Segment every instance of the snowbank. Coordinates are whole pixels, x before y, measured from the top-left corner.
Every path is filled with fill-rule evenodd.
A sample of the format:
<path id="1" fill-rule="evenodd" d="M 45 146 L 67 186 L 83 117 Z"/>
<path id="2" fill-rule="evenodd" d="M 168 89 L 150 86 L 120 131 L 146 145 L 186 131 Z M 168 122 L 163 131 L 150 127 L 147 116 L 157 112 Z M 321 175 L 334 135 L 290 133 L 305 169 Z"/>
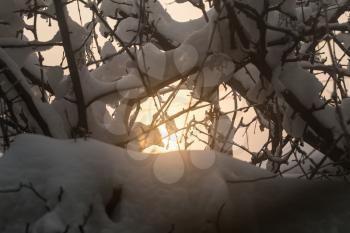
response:
<path id="1" fill-rule="evenodd" d="M 101 232 L 105 233 L 124 232 L 146 233 L 157 232 L 282 232 L 322 232 L 348 232 L 350 225 L 348 221 L 350 214 L 349 207 L 350 201 L 348 197 L 350 190 L 349 185 L 342 183 L 311 182 L 291 179 L 270 179 L 272 174 L 240 161 L 210 151 L 172 152 L 161 155 L 148 155 L 126 150 L 89 139 L 59 140 L 33 135 L 20 135 L 9 150 L 0 160 L 0 232 L 5 233 L 28 232 L 32 233 L 77 232 Z"/>

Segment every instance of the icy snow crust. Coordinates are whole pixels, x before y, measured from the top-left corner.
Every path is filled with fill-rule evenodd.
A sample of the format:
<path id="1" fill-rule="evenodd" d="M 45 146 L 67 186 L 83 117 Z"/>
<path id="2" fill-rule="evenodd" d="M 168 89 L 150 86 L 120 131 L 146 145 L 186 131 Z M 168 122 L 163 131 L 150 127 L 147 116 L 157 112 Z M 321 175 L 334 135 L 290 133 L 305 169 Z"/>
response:
<path id="1" fill-rule="evenodd" d="M 11 148 L 0 161 L 0 233 L 18 233 L 27 232 L 34 233 L 83 232 L 124 233 L 179 232 L 183 233 L 204 232 L 274 232 L 298 232 L 348 232 L 350 226 L 347 220 L 350 216 L 348 196 L 350 192 L 349 185 L 342 183 L 311 182 L 289 179 L 266 179 L 254 182 L 252 180 L 272 176 L 269 172 L 264 171 L 240 161 L 218 154 L 213 154 L 215 159 L 211 166 L 196 166 L 205 164 L 209 151 L 173 152 L 157 156 L 128 151 L 90 139 L 66 140 L 58 140 L 35 135 L 20 135 Z M 184 173 L 176 183 L 169 184 L 162 182 L 161 176 L 166 177 L 162 172 L 174 173 L 179 167 L 173 163 L 175 157 L 181 158 L 184 165 Z M 107 215 L 106 206 L 110 203 L 114 192 L 121 189 L 120 202 L 116 202 L 111 215 Z M 157 165 L 163 168 L 159 175 L 155 170 L 155 164 L 160 159 L 164 160 Z M 142 159 L 134 159 L 138 154 Z"/>

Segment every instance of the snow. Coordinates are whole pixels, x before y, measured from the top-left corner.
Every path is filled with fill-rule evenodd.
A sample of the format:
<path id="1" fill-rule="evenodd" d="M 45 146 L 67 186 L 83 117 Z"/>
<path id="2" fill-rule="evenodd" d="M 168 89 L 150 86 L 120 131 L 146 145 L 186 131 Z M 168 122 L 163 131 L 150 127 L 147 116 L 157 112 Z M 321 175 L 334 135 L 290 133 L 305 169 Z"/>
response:
<path id="1" fill-rule="evenodd" d="M 311 2 L 308 6 L 300 7 L 296 8 L 297 16 L 298 20 L 301 22 L 306 22 L 316 15 L 318 10 L 317 3 Z"/>
<path id="2" fill-rule="evenodd" d="M 50 67 L 46 68 L 46 72 L 45 73 L 48 78 L 48 83 L 53 90 L 55 95 L 56 100 L 57 99 L 64 98 L 64 97 L 68 92 L 68 91 L 72 89 L 72 84 L 70 80 L 66 77 L 64 77 L 63 73 L 63 69 L 59 66 L 52 66 L 54 67 Z"/>
<path id="3" fill-rule="evenodd" d="M 286 108 L 285 109 L 284 111 L 282 125 L 284 130 L 291 135 L 292 135 L 296 138 L 302 138 L 306 127 L 307 126 L 305 122 L 301 117 L 299 114 L 295 113 L 295 112 L 290 106 L 286 105 L 282 107 Z"/>
<path id="4" fill-rule="evenodd" d="M 179 181 L 183 176 L 185 172 L 185 166 L 180 153 L 174 155 L 169 157 L 163 156 L 159 157 L 155 162 L 153 168 L 154 175 L 159 179 L 159 181 L 165 184 L 173 184 Z"/>
<path id="5" fill-rule="evenodd" d="M 350 98 L 345 98 L 342 100 L 341 107 L 340 105 L 341 110 L 344 120 L 345 126 L 346 124 L 349 129 L 349 125 L 346 123 L 349 122 L 350 118 Z"/>
<path id="6" fill-rule="evenodd" d="M 203 16 L 197 19 L 191 20 L 184 22 L 179 22 L 173 19 L 166 11 L 161 4 L 157 1 L 148 1 L 148 9 L 151 13 L 148 21 L 154 24 L 158 32 L 168 39 L 175 42 L 180 43 L 184 42 L 190 35 L 200 30 L 207 25 L 207 23 Z M 216 17 L 216 13 L 214 9 L 210 9 L 207 13 L 209 19 L 212 20 Z M 171 28 L 171 30 L 168 29 Z"/>
<path id="7" fill-rule="evenodd" d="M 234 78 L 242 84 L 244 88 L 248 90 L 254 86 L 257 81 L 259 81 L 259 77 L 260 73 L 258 69 L 252 64 L 250 63 L 245 66 L 245 68 L 244 68 L 239 69 L 234 75 Z"/>
<path id="8" fill-rule="evenodd" d="M 204 153 L 193 153 L 189 152 L 190 154 L 191 163 L 197 168 L 200 169 L 208 169 L 214 165 L 215 163 L 216 158 L 216 154 L 213 150 L 209 150 Z"/>
<path id="9" fill-rule="evenodd" d="M 187 73 L 194 67 L 197 65 L 199 58 L 197 51 L 193 46 L 187 44 L 183 44 L 174 50 L 173 59 L 177 69 L 180 74 L 183 75 Z"/>
<path id="10" fill-rule="evenodd" d="M 336 38 L 347 48 L 349 48 L 350 44 L 350 35 L 345 33 L 340 33 L 336 35 Z"/>
<path id="11" fill-rule="evenodd" d="M 153 157 L 142 162 L 134 160 L 128 156 L 127 151 L 91 140 L 60 141 L 33 135 L 23 135 L 18 137 L 13 145 L 0 162 L 2 168 L 1 187 L 6 188 L 16 187 L 20 182 L 27 183 L 31 182 L 38 192 L 47 198 L 50 211 L 44 215 L 43 209 L 32 207 L 33 214 L 42 215 L 32 226 L 36 233 L 43 232 L 38 229 L 46 229 L 45 233 L 56 232 L 63 230 L 67 224 L 71 224 L 73 232 L 77 231 L 78 225 L 92 204 L 94 211 L 86 227 L 87 232 L 92 232 L 110 228 L 114 232 L 127 232 L 134 227 L 136 222 L 139 223 L 140 228 L 146 228 L 142 224 L 151 225 L 152 231 L 140 230 L 130 232 L 152 232 L 156 229 L 166 229 L 178 221 L 187 221 L 183 216 L 184 210 L 195 200 L 197 195 L 201 193 L 200 185 L 203 185 L 202 190 L 218 187 L 218 194 L 204 194 L 215 199 L 203 207 L 194 205 L 195 210 L 188 210 L 189 214 L 200 213 L 213 213 L 216 209 L 207 209 L 212 203 L 212 207 L 216 207 L 218 201 L 225 196 L 223 181 L 215 172 L 208 173 L 205 177 L 209 180 L 216 181 L 211 187 L 206 187 L 204 181 L 193 168 L 186 171 L 188 177 L 194 174 L 195 179 L 185 179 L 182 175 L 180 183 L 173 186 L 166 185 L 169 172 L 177 172 L 171 165 L 176 154 L 165 156 L 160 160 Z M 112 222 L 106 215 L 103 205 L 107 203 L 114 187 L 123 187 L 123 200 L 120 204 L 120 213 L 113 217 L 116 222 Z M 17 211 L 11 221 L 3 222 L 8 216 L 4 213 L 0 214 L 0 222 L 4 233 L 12 233 L 19 232 L 22 227 L 17 225 Z M 199 189 L 186 190 L 180 187 L 195 185 L 198 181 Z M 57 196 L 61 186 L 64 191 L 61 202 L 57 202 Z M 2 198 L 0 204 L 3 209 L 12 204 Z M 168 213 L 163 212 L 173 205 L 179 205 L 177 210 Z M 179 230 L 188 228 L 179 222 L 177 226 Z M 22 197 L 23 199 L 16 201 L 27 203 L 32 201 Z M 204 218 L 199 216 L 201 220 L 194 220 L 205 224 Z M 139 214 L 148 212 L 148 216 Z M 202 196 L 203 200 L 211 200 Z M 165 221 L 157 223 L 157 219 Z M 155 169 L 154 174 L 151 168 Z M 34 199 L 33 204 L 37 204 Z M 18 211 L 23 211 L 19 207 Z"/>
<path id="12" fill-rule="evenodd" d="M 106 16 L 114 18 L 115 17 L 117 12 L 120 11 L 121 11 L 129 15 L 137 15 L 139 11 L 137 5 L 138 7 L 137 1 L 135 0 L 121 0 L 117 2 L 110 0 L 106 0 L 104 1 L 103 1 L 100 8 Z"/>
<path id="13" fill-rule="evenodd" d="M 130 59 L 129 55 L 125 52 L 120 54 L 119 55 L 107 60 L 103 65 L 92 71 L 89 73 L 96 79 L 98 79 L 104 81 L 115 81 L 121 78 L 121 76 L 126 74 L 127 69 L 127 65 L 130 60 Z M 102 49 L 102 58 L 105 58 L 111 55 L 116 53 L 116 50 L 112 43 L 108 41 L 104 45 Z"/>
<path id="14" fill-rule="evenodd" d="M 166 53 L 157 48 L 156 46 L 151 43 L 146 43 L 148 44 L 143 45 L 141 49 L 137 51 L 137 63 L 142 72 L 146 74 L 150 77 L 153 78 L 160 80 L 164 79 L 165 72 L 166 66 Z"/>
<path id="15" fill-rule="evenodd" d="M 125 75 L 119 80 L 117 80 L 116 85 L 116 90 L 121 91 L 128 91 L 132 89 L 143 87 L 144 87 L 142 82 L 140 76 L 139 70 L 135 67 L 131 67 L 127 69 L 128 73 Z M 157 71 L 157 69 L 153 69 L 156 71 Z"/>
<path id="16" fill-rule="evenodd" d="M 318 95 L 323 87 L 321 83 L 317 79 L 314 75 L 302 69 L 298 63 L 289 63 L 284 65 L 281 71 L 280 76 L 280 80 L 286 88 L 296 95 L 300 99 L 298 100 L 303 100 L 303 103 L 306 108 L 311 108 L 313 104 L 316 106 L 320 106 L 320 100 Z M 301 82 L 304 85 L 300 85 Z"/>
<path id="17" fill-rule="evenodd" d="M 29 84 L 24 76 L 20 71 L 19 67 L 3 49 L 0 49 L 0 55 L 1 59 L 7 67 L 14 75 L 17 78 L 18 82 L 29 95 L 42 116 L 46 121 L 52 135 L 58 138 L 67 138 L 67 134 L 63 130 L 63 123 L 61 119 L 57 114 L 57 112 L 47 104 L 42 102 L 39 98 L 32 93 L 31 88 Z M 41 132 L 41 130 L 30 114 L 27 108 L 24 103 L 20 102 L 13 106 L 15 113 L 19 114 L 19 113 L 24 111 L 31 122 L 31 124 L 34 129 L 34 131 Z M 11 83 L 3 76 L 0 84 L 3 88 L 5 87 L 7 98 L 12 99 L 17 97 L 17 93 L 15 89 Z"/>
<path id="18" fill-rule="evenodd" d="M 220 115 L 217 120 L 217 122 L 214 126 L 213 125 L 211 130 L 215 130 L 216 134 L 215 142 L 214 146 L 214 150 L 219 151 L 228 152 L 232 150 L 232 144 L 233 140 L 236 130 L 232 123 L 232 122 L 231 118 L 226 115 Z"/>
<path id="19" fill-rule="evenodd" d="M 158 1 L 147 1 L 148 20 L 156 30 L 177 47 L 173 50 L 163 51 L 150 42 L 130 52 L 137 58 L 134 62 L 125 51 L 107 61 L 91 73 L 85 65 L 83 42 L 91 43 L 90 28 L 84 28 L 71 18 L 67 16 L 73 50 L 81 49 L 77 57 L 83 92 L 87 105 L 87 117 L 91 137 L 111 144 L 117 144 L 131 137 L 137 137 L 127 145 L 127 150 L 104 144 L 89 138 L 64 141 L 31 135 L 20 135 L 0 162 L 0 188 L 22 188 L 18 193 L 0 193 L 0 210 L 9 210 L 0 214 L 0 232 L 9 233 L 24 232 L 26 224 L 30 222 L 29 233 L 48 233 L 67 232 L 66 226 L 70 226 L 69 232 L 78 232 L 79 224 L 83 224 L 85 216 L 89 216 L 83 232 L 133 232 L 137 233 L 168 232 L 191 233 L 196 232 L 280 232 L 282 226 L 284 232 L 318 232 L 322 229 L 328 232 L 347 232 L 349 227 L 347 210 L 349 189 L 347 185 L 276 179 L 256 182 L 250 180 L 270 177 L 274 175 L 213 151 L 172 152 L 162 155 L 150 155 L 138 152 L 152 144 L 162 143 L 161 133 L 156 129 L 146 136 L 138 137 L 138 133 L 150 129 L 150 126 L 137 122 L 130 131 L 128 123 L 128 118 L 132 109 L 126 104 L 128 99 L 136 98 L 145 93 L 140 70 L 149 78 L 150 88 L 159 82 L 186 75 L 203 64 L 202 70 L 190 76 L 198 81 L 196 87 L 188 85 L 193 91 L 193 97 L 213 102 L 217 101 L 217 93 L 203 98 L 216 86 L 230 78 L 236 67 L 232 61 L 241 62 L 255 47 L 245 48 L 240 40 L 234 37 L 236 48 L 231 48 L 227 19 L 217 21 L 217 12 L 213 9 L 208 12 L 209 23 L 202 18 L 186 22 L 177 22 L 166 12 Z M 60 67 L 46 67 L 44 79 L 52 88 L 56 97 L 49 105 L 42 103 L 34 89 L 19 70 L 24 65 L 37 60 L 31 47 L 24 49 L 0 49 L 0 56 L 30 96 L 56 138 L 67 138 L 71 133 L 71 128 L 77 124 L 77 106 L 68 100 L 74 100 L 71 82 Z M 241 83 L 247 92 L 246 96 L 251 102 L 263 104 L 273 92 L 291 91 L 308 108 L 323 104 L 318 95 L 322 86 L 315 76 L 302 69 L 299 64 L 287 64 L 281 67 L 281 57 L 287 45 L 267 47 L 266 61 L 274 73 L 272 84 L 261 81 L 259 71 L 251 64 L 235 73 L 234 78 Z M 106 16 L 113 18 L 122 11 L 130 17 L 121 21 L 116 31 L 124 42 L 129 42 L 134 38 L 139 27 L 139 2 L 135 0 L 103 0 L 100 8 Z M 30 6 L 28 0 L 7 1 L 0 11 L 0 21 L 11 25 L 0 24 L 0 45 L 25 45 L 28 41 L 15 39 L 15 33 L 24 27 L 23 18 L 13 11 Z M 296 138 L 302 138 L 306 124 L 296 112 L 279 95 L 277 107 L 283 111 L 283 128 Z M 295 0 L 286 0 L 282 5 L 282 11 L 298 18 L 297 28 L 305 27 L 302 22 L 314 16 L 320 6 L 312 1 L 302 14 L 300 9 L 295 10 Z M 342 131 L 334 108 L 327 106 L 322 110 L 315 112 L 314 116 L 338 137 Z M 235 11 L 250 42 L 259 41 L 257 23 L 241 12 Z M 219 137 L 214 149 L 219 150 L 223 147 L 223 138 L 229 133 L 228 140 L 232 141 L 235 132 L 227 127 L 232 122 L 228 117 L 219 116 L 217 128 Z M 107 216 L 105 206 L 111 199 L 113 190 L 122 188 L 122 200 L 111 216 Z M 279 11 L 269 13 L 268 23 L 275 26 L 295 29 Z M 0 83 L 12 100 L 18 93 L 3 76 Z M 111 42 L 106 42 L 102 50 L 102 58 L 113 55 L 118 51 Z M 267 43 L 284 37 L 283 33 L 267 30 Z M 263 9 L 263 1 L 242 0 L 260 13 Z M 344 99 L 340 108 L 347 122 L 349 114 L 349 99 Z M 16 103 L 13 107 L 15 113 L 30 115 L 23 103 Z M 299 218 L 299 223 L 293 223 L 278 213 L 287 205 L 289 217 Z M 114 118 L 107 112 L 106 105 L 118 105 Z M 29 118 L 30 127 L 35 131 L 40 132 L 37 122 Z M 336 35 L 346 45 L 350 42 L 347 34 Z M 54 13 L 52 1 L 44 2 L 48 7 L 44 11 Z M 312 206 L 312 202 L 323 204 L 322 212 Z M 44 203 L 31 188 L 36 190 L 45 197 Z M 223 228 L 219 231 L 217 222 L 218 215 Z M 176 125 L 167 124 L 168 129 L 176 130 Z M 279 4 L 280 0 L 270 0 L 269 4 Z M 226 144 L 223 149 L 228 151 L 232 145 Z M 41 46 L 34 51 L 49 49 Z M 310 214 L 298 213 L 299 208 Z M 90 102 L 103 95 L 107 95 L 96 101 Z M 28 67 L 38 73 L 38 68 Z M 307 217 L 307 224 L 300 216 Z M 58 198 L 63 188 L 62 199 Z M 224 213 L 218 214 L 222 207 Z M 89 215 L 91 205 L 93 212 Z"/>
<path id="20" fill-rule="evenodd" d="M 51 45 L 43 46 L 46 42 L 30 41 L 29 41 L 24 35 L 22 39 L 20 39 L 9 37 L 0 37 L 0 47 L 9 47 L 10 45 L 10 48 L 6 48 L 4 49 L 7 53 L 16 63 L 19 67 L 23 67 L 27 60 L 36 52 L 40 52 L 45 51 L 53 47 Z M 52 40 L 47 43 L 53 42 L 55 42 Z M 35 46 L 35 44 L 41 45 L 39 46 Z M 15 47 L 18 46 L 18 48 Z M 23 46 L 25 47 L 20 47 Z"/>
<path id="21" fill-rule="evenodd" d="M 92 36 L 91 38 L 89 29 L 92 30 L 93 24 L 89 24 L 90 28 L 86 28 L 82 26 L 76 22 L 67 14 L 66 20 L 70 34 L 70 39 L 73 51 L 75 51 L 75 53 L 77 53 L 85 51 L 85 47 L 89 47 L 92 41 Z"/>
<path id="22" fill-rule="evenodd" d="M 128 116 L 128 112 L 130 109 L 130 107 L 125 105 L 119 106 L 118 107 L 115 112 L 115 117 L 112 118 L 106 108 L 106 104 L 101 101 L 96 101 L 90 105 L 87 112 L 89 128 L 91 131 L 91 137 L 110 144 L 116 144 L 121 141 L 124 141 L 128 133 L 127 124 L 126 120 Z"/>
<path id="23" fill-rule="evenodd" d="M 343 183 L 316 182 L 288 179 L 268 179 L 272 174 L 268 172 L 212 151 L 171 152 L 166 154 L 147 156 L 140 160 L 135 160 L 130 154 L 140 154 L 89 139 L 58 140 L 30 134 L 18 136 L 10 149 L 0 160 L 0 182 L 1 190 L 14 189 L 21 183 L 35 189 L 46 201 L 40 200 L 31 189 L 25 188 L 13 193 L 0 193 L 0 207 L 9 211 L 0 213 L 1 233 L 22 233 L 26 223 L 30 223 L 29 233 L 43 233 L 64 232 L 65 228 L 70 225 L 70 232 L 79 232 L 78 227 L 84 222 L 84 216 L 88 216 L 83 232 L 124 232 L 141 233 L 166 232 L 174 226 L 174 232 L 184 233 L 197 232 L 217 232 L 215 225 L 219 215 L 221 232 L 257 232 L 281 232 L 296 232 L 317 232 L 321 228 L 327 233 L 334 229 L 344 232 L 350 227 L 348 222 L 349 186 Z M 122 188 L 121 200 L 110 219 L 104 209 L 116 188 Z M 288 206 L 288 213 L 282 215 L 278 213 Z M 248 181 L 264 177 L 267 180 L 252 182 Z M 314 208 L 314 201 L 319 204 L 318 208 Z M 223 207 L 222 212 L 218 215 L 219 210 Z"/>
<path id="24" fill-rule="evenodd" d="M 285 0 L 281 7 L 281 11 L 289 15 L 290 16 L 296 16 L 296 1 L 294 0 L 287 0 L 286 2 Z"/>
<path id="25" fill-rule="evenodd" d="M 127 44 L 130 43 L 134 42 L 139 43 L 138 33 L 140 29 L 139 30 L 140 27 L 139 20 L 135 18 L 131 17 L 128 17 L 120 22 L 118 25 L 116 32 L 123 42 Z"/>
<path id="26" fill-rule="evenodd" d="M 236 79 L 243 87 L 247 92 L 246 95 L 248 100 L 253 103 L 257 103 L 262 104 L 266 102 L 266 98 L 274 92 L 272 85 L 267 82 L 263 83 L 261 79 L 260 78 L 260 73 L 256 66 L 250 63 L 244 67 L 240 69 L 234 73 L 234 79 Z"/>
<path id="27" fill-rule="evenodd" d="M 23 19 L 22 18 L 19 14 L 13 14 L 13 12 L 17 11 L 17 10 L 25 8 L 23 1 L 7 1 L 2 4 L 2 6 L 0 9 L 0 20 L 1 20 L 7 23 L 5 24 L 0 24 L 0 37 L 16 37 L 17 32 L 24 28 L 25 24 Z"/>
<path id="28" fill-rule="evenodd" d="M 325 104 L 324 100 L 321 99 L 319 95 L 323 87 L 322 83 L 317 79 L 315 75 L 301 68 L 302 64 L 296 63 L 289 63 L 281 67 L 277 67 L 274 71 L 273 79 L 272 83 L 275 90 L 281 93 L 285 91 L 290 91 L 303 105 L 306 109 L 319 108 Z M 335 138 L 339 137 L 343 132 L 335 106 L 326 105 L 319 110 L 313 111 L 312 115 L 323 125 L 327 128 L 332 130 L 333 136 Z M 285 113 L 283 117 L 283 125 L 289 134 L 301 139 L 306 125 L 299 115 L 280 97 L 282 108 Z M 340 139 L 339 146 L 343 147 L 345 142 Z M 347 106 L 348 100 L 345 99 L 343 106 Z"/>
<path id="29" fill-rule="evenodd" d="M 163 7 L 160 2 L 156 1 L 147 1 L 146 4 L 146 8 L 149 13 L 148 18 L 149 23 L 155 26 L 156 30 L 163 36 L 175 44 L 183 43 L 188 37 L 188 36 L 197 31 L 202 29 L 207 23 L 203 17 L 185 22 L 178 22 L 172 18 L 166 11 Z M 130 17 L 125 20 L 121 21 L 121 29 L 117 32 L 125 41 L 129 41 L 135 33 L 126 29 L 128 28 L 133 30 L 138 28 L 139 24 L 136 18 L 139 14 L 140 11 L 138 2 L 133 0 L 134 1 L 128 1 L 124 0 L 116 2 L 109 0 L 104 0 L 100 8 L 103 11 L 104 15 L 114 19 L 118 12 L 122 12 L 126 14 Z M 216 14 L 215 10 L 211 9 L 206 13 L 211 20 Z M 103 35 L 105 29 L 101 24 L 101 32 Z"/>

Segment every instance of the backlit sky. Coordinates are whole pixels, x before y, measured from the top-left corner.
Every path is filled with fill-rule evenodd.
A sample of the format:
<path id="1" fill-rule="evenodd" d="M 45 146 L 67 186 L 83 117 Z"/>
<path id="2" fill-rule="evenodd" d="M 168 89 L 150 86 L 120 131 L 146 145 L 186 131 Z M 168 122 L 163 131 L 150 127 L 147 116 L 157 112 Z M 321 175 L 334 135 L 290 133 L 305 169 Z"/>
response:
<path id="1" fill-rule="evenodd" d="M 160 1 L 174 19 L 178 21 L 186 21 L 198 18 L 202 16 L 202 12 L 198 9 L 194 7 L 189 3 L 178 4 L 171 0 L 160 0 Z M 44 41 L 50 40 L 58 30 L 56 22 L 52 22 L 52 26 L 48 28 L 48 22 L 45 20 L 38 20 L 39 30 L 42 29 L 39 34 L 39 40 Z M 59 65 L 61 61 L 60 58 L 63 53 L 63 49 L 59 47 L 55 48 L 43 53 L 45 58 L 44 65 Z M 169 115 L 174 114 L 184 108 L 188 107 L 190 97 L 189 92 L 184 92 L 175 99 L 171 108 L 169 111 Z M 240 134 L 239 138 L 235 138 L 237 143 L 251 145 L 252 147 L 256 147 L 262 143 L 265 139 L 261 134 L 254 136 L 254 127 L 248 134 L 253 136 L 251 137 L 252 142 L 247 143 L 245 137 L 243 137 L 243 133 Z M 153 113 L 152 113 L 155 109 L 151 101 L 147 101 L 144 105 L 143 109 L 144 113 L 141 120 L 146 123 L 151 120 Z M 90 11 L 81 5 L 80 7 L 82 15 L 82 23 L 84 24 L 89 21 L 90 21 L 91 17 Z M 73 19 L 78 22 L 80 21 L 76 3 L 72 3 L 70 6 L 70 14 Z M 225 101 L 221 106 L 223 112 L 233 111 L 233 102 L 232 101 Z M 204 117 L 206 108 L 190 114 L 188 118 L 190 120 L 195 115 L 199 119 Z M 170 146 L 166 150 L 177 150 L 176 139 L 173 134 L 170 141 Z M 176 120 L 177 127 L 181 129 L 184 125 L 185 114 Z M 192 146 L 191 149 L 203 149 L 204 145 L 197 140 Z M 161 131 L 163 135 L 166 135 L 165 127 L 161 127 Z M 244 159 L 248 159 L 247 155 L 238 156 L 239 153 L 235 155 Z M 106 39 L 100 36 L 101 46 Z M 29 32 L 25 34 L 30 38 L 28 39 L 33 39 Z M 222 97 L 225 93 L 224 88 L 220 88 L 223 92 Z M 163 143 L 169 143 L 168 138 Z M 249 116 L 253 114 L 245 114 Z"/>

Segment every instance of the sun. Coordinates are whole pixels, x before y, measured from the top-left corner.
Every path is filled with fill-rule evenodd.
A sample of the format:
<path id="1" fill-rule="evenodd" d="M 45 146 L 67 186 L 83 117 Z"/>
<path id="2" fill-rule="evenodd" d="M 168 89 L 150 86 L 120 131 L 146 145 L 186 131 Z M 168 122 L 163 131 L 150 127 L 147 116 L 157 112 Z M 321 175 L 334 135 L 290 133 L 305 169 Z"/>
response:
<path id="1" fill-rule="evenodd" d="M 180 145 L 179 139 L 177 134 L 175 133 L 169 135 L 169 133 L 166 128 L 165 125 L 161 125 L 159 128 L 159 130 L 163 138 L 162 141 L 164 145 L 164 149 L 167 151 L 174 151 L 179 150 L 180 146 L 179 143 Z"/>
<path id="2" fill-rule="evenodd" d="M 181 148 L 181 144 L 180 139 L 178 134 L 176 133 L 169 134 L 167 130 L 165 125 L 162 125 L 158 127 L 158 129 L 161 135 L 162 139 L 163 146 L 155 145 L 153 145 L 143 150 L 143 152 L 155 154 L 159 154 L 172 151 L 177 151 Z"/>

